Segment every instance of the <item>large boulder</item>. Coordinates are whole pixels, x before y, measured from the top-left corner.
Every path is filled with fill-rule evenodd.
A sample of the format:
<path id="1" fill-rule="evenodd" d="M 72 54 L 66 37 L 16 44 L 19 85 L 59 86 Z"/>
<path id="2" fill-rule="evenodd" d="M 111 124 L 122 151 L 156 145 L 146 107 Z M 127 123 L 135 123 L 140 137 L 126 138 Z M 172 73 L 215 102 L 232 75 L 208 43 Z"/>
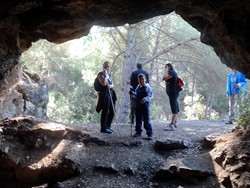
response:
<path id="1" fill-rule="evenodd" d="M 17 115 L 26 115 L 33 116 L 40 119 L 47 119 L 47 115 L 48 93 L 48 89 L 47 85 L 44 80 L 40 78 L 37 74 L 32 73 L 27 69 L 17 65 L 18 68 L 13 76 L 8 77 L 7 82 L 10 85 L 0 93 L 0 118 L 8 118 Z"/>

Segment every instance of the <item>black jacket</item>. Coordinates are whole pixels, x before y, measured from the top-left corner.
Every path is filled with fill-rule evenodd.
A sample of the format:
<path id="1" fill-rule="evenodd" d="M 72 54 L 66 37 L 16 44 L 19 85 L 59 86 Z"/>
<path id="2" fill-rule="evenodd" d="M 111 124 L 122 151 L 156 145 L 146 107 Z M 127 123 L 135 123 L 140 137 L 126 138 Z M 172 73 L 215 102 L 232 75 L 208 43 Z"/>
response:
<path id="1" fill-rule="evenodd" d="M 99 93 L 98 101 L 97 103 L 96 110 L 99 114 L 100 113 L 102 109 L 103 109 L 106 104 L 105 103 L 106 100 L 105 99 L 106 97 L 110 98 L 110 94 L 114 103 L 117 99 L 116 92 L 112 89 L 110 89 L 110 93 L 109 95 L 109 90 L 107 89 Z"/>
<path id="2" fill-rule="evenodd" d="M 130 79 L 130 84 L 133 88 L 133 90 L 134 92 L 139 83 L 138 82 L 138 75 L 142 73 L 143 74 L 145 75 L 147 80 L 146 79 L 146 83 L 149 83 L 149 78 L 148 74 L 145 70 L 139 69 L 133 72 L 132 73 Z"/>

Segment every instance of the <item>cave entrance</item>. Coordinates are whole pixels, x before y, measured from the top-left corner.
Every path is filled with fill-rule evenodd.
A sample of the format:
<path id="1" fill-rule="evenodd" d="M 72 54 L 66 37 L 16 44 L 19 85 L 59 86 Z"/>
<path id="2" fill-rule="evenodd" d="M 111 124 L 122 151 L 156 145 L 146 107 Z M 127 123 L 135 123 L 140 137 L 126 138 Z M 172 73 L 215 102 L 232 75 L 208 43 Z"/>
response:
<path id="1" fill-rule="evenodd" d="M 131 25 L 126 25 L 114 28 L 104 28 L 94 26 L 88 36 L 61 44 L 53 44 L 43 40 L 34 43 L 30 49 L 22 54 L 22 60 L 28 68 L 37 73 L 47 82 L 49 89 L 48 118 L 54 120 L 71 123 L 98 123 L 100 118 L 98 113 L 95 112 L 95 107 L 97 100 L 93 86 L 93 81 L 97 73 L 102 70 L 102 63 L 107 60 L 112 63 L 112 75 L 118 97 L 118 101 L 117 108 L 118 112 L 117 117 L 119 122 L 125 123 L 129 123 L 129 97 L 128 93 L 130 73 L 135 69 L 138 62 L 143 63 L 143 68 L 150 73 L 150 83 L 154 90 L 154 101 L 151 108 L 152 119 L 163 120 L 168 120 L 171 113 L 165 91 L 165 85 L 161 80 L 164 73 L 164 65 L 169 62 L 173 63 L 176 69 L 185 81 L 185 89 L 180 94 L 179 100 L 181 109 L 180 119 L 224 119 L 227 115 L 227 100 L 225 96 L 226 77 L 230 70 L 226 65 L 222 64 L 212 48 L 200 42 L 200 33 L 176 14 L 173 13 L 165 16 L 160 16 Z"/>
<path id="2" fill-rule="evenodd" d="M 93 87 L 93 82 L 96 75 L 102 68 L 102 63 L 107 60 L 112 63 L 112 73 L 115 86 L 119 98 L 117 106 L 118 112 L 118 121 L 124 123 L 128 123 L 129 101 L 128 95 L 129 79 L 130 73 L 134 70 L 138 62 L 142 63 L 144 68 L 150 73 L 150 84 L 154 88 L 155 98 L 152 104 L 152 118 L 155 120 L 169 120 L 170 111 L 164 84 L 161 80 L 164 73 L 164 65 L 169 62 L 173 63 L 178 72 L 183 78 L 185 82 L 185 89 L 181 92 L 180 99 L 181 112 L 180 119 L 220 119 L 225 118 L 227 111 L 227 101 L 224 94 L 225 90 L 226 75 L 230 72 L 230 69 L 223 65 L 211 48 L 203 44 L 199 40 L 199 33 L 175 14 L 157 17 L 132 25 L 126 25 L 115 28 L 108 28 L 94 27 L 88 36 L 59 45 L 48 43 L 47 41 L 41 40 L 36 43 L 26 52 L 22 54 L 22 60 L 26 66 L 34 72 L 38 73 L 46 82 L 49 88 L 50 101 L 48 105 L 48 115 L 49 119 L 67 123 L 75 123 L 79 124 L 90 123 L 98 123 L 100 118 L 95 111 L 95 107 L 97 99 Z M 72 149 L 71 145 L 67 145 L 65 141 L 58 142 L 63 136 L 70 138 L 72 133 L 68 131 L 68 135 L 62 130 L 60 136 L 55 138 L 54 133 L 50 140 L 46 137 L 36 137 L 34 143 L 37 148 L 44 146 L 54 150 L 55 139 L 58 143 L 54 153 L 57 154 L 66 148 Z M 58 181 L 63 181 L 80 173 L 73 163 L 66 158 L 59 164 L 67 171 L 73 172 L 66 176 L 60 177 L 61 173 L 58 173 L 59 177 L 51 182 L 50 178 L 52 175 L 47 173 L 49 178 L 44 180 L 38 179 L 34 184 L 48 183 L 48 187 Z M 61 169 L 45 168 L 38 172 L 61 172 Z M 84 151 L 82 145 L 77 145 L 78 151 Z M 27 173 L 30 178 L 33 171 L 20 171 Z M 44 145 L 49 140 L 52 145 Z M 36 78 L 36 74 L 31 74 L 34 80 Z M 79 139 L 78 131 L 75 136 Z M 28 106 L 26 103 L 26 108 L 34 106 Z M 28 162 L 30 157 L 26 156 Z M 27 136 L 22 136 L 22 138 L 27 138 Z M 28 143 L 30 146 L 30 139 Z"/>

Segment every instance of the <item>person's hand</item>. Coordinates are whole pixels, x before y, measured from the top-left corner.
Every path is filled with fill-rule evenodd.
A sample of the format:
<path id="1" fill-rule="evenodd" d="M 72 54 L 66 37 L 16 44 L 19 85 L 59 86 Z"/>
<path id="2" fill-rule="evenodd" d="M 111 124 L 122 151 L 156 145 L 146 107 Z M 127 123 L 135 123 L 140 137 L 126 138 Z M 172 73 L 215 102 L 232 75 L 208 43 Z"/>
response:
<path id="1" fill-rule="evenodd" d="M 106 77 L 108 73 L 109 72 L 105 69 L 103 69 L 103 75 Z"/>
<path id="2" fill-rule="evenodd" d="M 129 93 L 131 95 L 135 94 L 134 90 L 132 89 L 134 88 L 130 88 Z"/>
<path id="3" fill-rule="evenodd" d="M 109 83 L 106 83 L 107 88 L 110 89 L 111 87 Z"/>
<path id="4" fill-rule="evenodd" d="M 235 88 L 240 88 L 242 86 L 239 84 L 234 85 L 237 87 Z"/>
<path id="5" fill-rule="evenodd" d="M 146 101 L 144 98 L 140 101 L 140 104 L 144 104 Z"/>

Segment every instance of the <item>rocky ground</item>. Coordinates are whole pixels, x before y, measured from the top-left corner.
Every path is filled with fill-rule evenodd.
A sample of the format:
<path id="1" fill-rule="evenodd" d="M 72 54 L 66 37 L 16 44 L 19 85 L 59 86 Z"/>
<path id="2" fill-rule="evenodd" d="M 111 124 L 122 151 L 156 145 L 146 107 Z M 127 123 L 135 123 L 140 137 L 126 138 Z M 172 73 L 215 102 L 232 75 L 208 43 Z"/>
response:
<path id="1" fill-rule="evenodd" d="M 250 157 L 250 132 L 242 129 L 233 129 L 237 125 L 225 125 L 223 121 L 179 121 L 176 131 L 163 131 L 167 126 L 167 122 L 153 121 L 154 139 L 149 141 L 145 133 L 139 138 L 132 138 L 130 125 L 126 124 L 113 125 L 114 133 L 110 134 L 99 133 L 99 125 L 71 125 L 46 121 L 39 121 L 31 117 L 17 117 L 11 119 L 7 119 L 0 122 L 1 139 L 0 146 L 1 157 L 0 162 L 0 177 L 1 187 L 47 187 L 60 188 L 64 187 L 105 188 L 121 188 L 126 187 L 133 188 L 146 187 L 172 188 L 183 187 L 187 188 L 232 187 L 250 187 L 249 161 Z"/>

